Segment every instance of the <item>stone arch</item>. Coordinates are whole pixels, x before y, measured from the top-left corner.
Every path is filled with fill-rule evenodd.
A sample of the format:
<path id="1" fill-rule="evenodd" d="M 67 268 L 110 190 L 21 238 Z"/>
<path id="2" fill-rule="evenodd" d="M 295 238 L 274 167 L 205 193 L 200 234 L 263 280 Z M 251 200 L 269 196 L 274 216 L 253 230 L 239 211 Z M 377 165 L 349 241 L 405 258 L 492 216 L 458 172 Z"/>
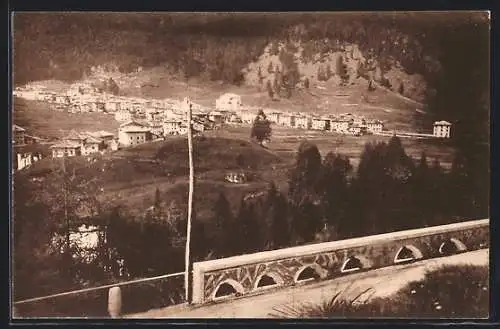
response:
<path id="1" fill-rule="evenodd" d="M 244 293 L 244 289 L 242 285 L 238 282 L 232 279 L 226 279 L 217 286 L 213 293 L 213 299 L 218 299 L 225 298 L 238 294 L 242 294 Z"/>
<path id="2" fill-rule="evenodd" d="M 400 247 L 398 251 L 397 251 L 393 262 L 396 263 L 400 263 L 409 262 L 415 260 L 421 259 L 423 258 L 423 254 L 422 253 L 419 249 L 412 245 L 405 245 L 401 247 Z"/>
<path id="3" fill-rule="evenodd" d="M 313 263 L 308 265 L 304 266 L 298 270 L 294 276 L 294 282 L 296 283 L 301 282 L 305 282 L 319 279 L 325 277 L 325 270 L 321 268 L 318 264 Z"/>
<path id="4" fill-rule="evenodd" d="M 451 238 L 447 240 L 443 242 L 442 242 L 439 248 L 439 254 L 444 255 L 449 255 L 465 251 L 467 248 L 460 240 L 453 238 Z"/>
<path id="5" fill-rule="evenodd" d="M 284 282 L 283 278 L 277 274 L 273 272 L 265 272 L 257 277 L 257 279 L 255 282 L 254 286 L 254 290 L 260 289 L 264 289 L 274 287 L 280 285 L 282 285 Z"/>
<path id="6" fill-rule="evenodd" d="M 371 262 L 370 264 L 369 260 L 362 256 L 358 255 L 354 256 L 351 256 L 348 258 L 346 260 L 342 265 L 341 269 L 341 273 L 346 273 L 358 271 L 365 269 L 367 269 L 371 267 Z"/>

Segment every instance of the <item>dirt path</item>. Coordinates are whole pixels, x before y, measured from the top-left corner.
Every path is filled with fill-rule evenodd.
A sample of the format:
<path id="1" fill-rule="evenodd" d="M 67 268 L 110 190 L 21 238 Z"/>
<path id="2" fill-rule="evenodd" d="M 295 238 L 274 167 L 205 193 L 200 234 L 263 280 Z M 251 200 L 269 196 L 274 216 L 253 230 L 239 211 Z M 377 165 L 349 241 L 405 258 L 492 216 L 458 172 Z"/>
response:
<path id="1" fill-rule="evenodd" d="M 231 301 L 196 307 L 189 307 L 185 305 L 180 305 L 159 310 L 154 310 L 144 313 L 127 316 L 129 318 L 270 318 L 281 309 L 304 303 L 319 303 L 324 300 L 330 299 L 339 290 L 351 286 L 344 297 L 352 298 L 360 292 L 369 288 L 373 288 L 373 294 L 364 298 L 385 297 L 394 294 L 406 284 L 411 281 L 422 279 L 426 271 L 431 270 L 443 265 L 456 264 L 465 264 L 484 265 L 488 264 L 488 250 L 486 249 L 443 258 L 432 259 L 406 265 L 401 265 L 350 275 L 324 282 L 288 288 L 271 293 L 250 297 L 243 297 Z"/>

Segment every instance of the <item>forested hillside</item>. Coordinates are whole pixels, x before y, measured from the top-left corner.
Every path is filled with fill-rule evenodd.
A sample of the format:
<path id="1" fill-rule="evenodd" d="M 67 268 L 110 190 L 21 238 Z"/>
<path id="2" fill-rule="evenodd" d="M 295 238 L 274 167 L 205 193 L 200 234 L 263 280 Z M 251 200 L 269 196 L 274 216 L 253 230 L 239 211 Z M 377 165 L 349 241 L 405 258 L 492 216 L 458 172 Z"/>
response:
<path id="1" fill-rule="evenodd" d="M 458 26 L 484 20 L 484 15 L 443 14 L 365 14 L 313 13 L 265 14 L 223 14 L 215 13 L 199 15 L 154 13 L 150 14 L 32 14 L 17 14 L 14 20 L 14 41 L 15 83 L 21 83 L 32 80 L 51 79 L 72 80 L 81 78 L 94 65 L 112 65 L 124 72 L 161 65 L 169 68 L 173 74 L 186 78 L 194 76 L 236 84 L 250 81 L 244 74 L 257 75 L 258 65 L 251 65 L 249 70 L 249 64 L 258 61 L 266 48 L 279 58 L 281 73 L 288 78 L 288 84 L 295 88 L 304 72 L 304 66 L 295 68 L 292 62 L 297 59 L 303 63 L 312 63 L 315 79 L 324 80 L 337 73 L 343 80 L 344 75 L 372 77 L 397 91 L 410 90 L 415 86 L 401 87 L 401 72 L 407 77 L 417 75 L 423 78 L 410 79 L 408 83 L 417 85 L 426 84 L 433 86 L 438 77 L 443 39 Z M 353 57 L 362 58 L 354 67 L 347 65 L 345 73 L 341 61 L 347 61 Z M 328 57 L 332 52 L 342 55 L 340 60 L 336 56 L 330 66 Z M 349 48 L 344 47 L 355 43 L 356 54 Z M 277 68 L 261 67 L 263 73 Z"/>

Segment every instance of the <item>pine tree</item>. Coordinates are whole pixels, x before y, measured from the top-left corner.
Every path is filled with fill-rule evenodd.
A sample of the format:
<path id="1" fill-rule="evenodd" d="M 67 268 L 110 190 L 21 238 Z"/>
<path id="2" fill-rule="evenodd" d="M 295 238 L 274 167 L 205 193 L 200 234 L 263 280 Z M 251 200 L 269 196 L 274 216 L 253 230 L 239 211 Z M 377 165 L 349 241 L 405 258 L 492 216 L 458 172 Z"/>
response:
<path id="1" fill-rule="evenodd" d="M 370 90 L 370 92 L 375 90 L 376 89 L 374 85 L 373 79 L 369 79 L 368 90 L 369 92 Z"/>
<path id="2" fill-rule="evenodd" d="M 405 91 L 403 82 L 401 82 L 398 89 L 398 93 L 402 95 L 404 94 L 404 90 Z"/>
<path id="3" fill-rule="evenodd" d="M 206 258 L 214 251 L 210 249 L 209 242 L 207 238 L 207 233 L 206 228 L 204 222 L 198 221 L 194 221 L 192 228 L 192 243 L 193 261 L 201 261 L 206 260 Z"/>
<path id="4" fill-rule="evenodd" d="M 274 73 L 274 69 L 272 61 L 271 63 L 270 61 L 267 69 L 268 74 L 269 73 Z"/>
<path id="5" fill-rule="evenodd" d="M 274 88 L 275 94 L 280 95 L 281 90 L 283 85 L 282 86 L 283 76 L 277 69 L 274 76 Z"/>
<path id="6" fill-rule="evenodd" d="M 268 79 L 266 86 L 268 94 L 271 99 L 273 99 L 274 95 L 274 93 L 273 88 L 270 81 Z"/>
<path id="7" fill-rule="evenodd" d="M 324 188 L 324 212 L 323 216 L 327 219 L 329 225 L 332 227 L 338 228 L 341 222 L 346 221 L 347 205 L 349 195 L 348 182 L 348 176 L 352 170 L 352 167 L 348 158 L 344 158 L 343 156 L 330 152 L 325 157 L 323 164 L 324 169 L 322 181 Z"/>
<path id="8" fill-rule="evenodd" d="M 240 241 L 239 252 L 243 254 L 244 253 L 248 253 L 257 252 L 263 250 L 262 239 L 261 233 L 257 222 L 254 209 L 254 205 L 251 201 L 247 202 L 244 200 L 242 200 L 238 216 L 238 222 L 240 225 L 241 230 L 240 233 Z"/>
<path id="9" fill-rule="evenodd" d="M 230 208 L 230 205 L 224 193 L 220 192 L 217 200 L 214 205 L 213 212 L 214 213 L 213 222 L 215 225 L 216 235 L 216 244 L 215 248 L 218 255 L 223 256 L 231 255 L 233 252 L 234 246 L 232 246 L 232 237 L 234 233 L 233 228 L 233 215 Z"/>
<path id="10" fill-rule="evenodd" d="M 333 75 L 330 64 L 327 64 L 326 69 L 325 76 L 325 80 L 329 80 Z"/>
<path id="11" fill-rule="evenodd" d="M 316 145 L 308 142 L 303 142 L 299 147 L 295 168 L 292 169 L 289 180 L 289 197 L 292 215 L 293 230 L 295 238 L 305 242 L 312 241 L 315 235 L 321 228 L 322 217 L 320 212 L 321 204 L 322 190 L 323 186 L 321 182 L 322 168 L 321 156 Z"/>
<path id="12" fill-rule="evenodd" d="M 171 235 L 173 240 L 172 244 L 176 246 L 181 246 L 185 240 L 185 236 L 186 228 L 187 224 L 186 219 L 187 216 L 183 212 L 175 199 L 173 199 L 170 203 L 166 211 L 167 227 Z"/>
<path id="13" fill-rule="evenodd" d="M 308 78 L 305 78 L 304 83 L 304 87 L 307 89 L 309 89 L 310 83 Z"/>
<path id="14" fill-rule="evenodd" d="M 120 91 L 119 87 L 118 86 L 115 81 L 111 78 L 108 79 L 106 86 L 106 91 L 107 91 L 114 95 L 118 95 Z"/>
<path id="15" fill-rule="evenodd" d="M 253 123 L 251 130 L 251 134 L 250 138 L 254 139 L 262 146 L 264 141 L 270 141 L 272 131 L 270 122 L 264 114 L 263 110 L 259 110 L 259 111 Z"/>
<path id="16" fill-rule="evenodd" d="M 336 67 L 336 71 L 337 75 L 341 78 L 341 84 L 346 86 L 349 80 L 349 76 L 347 71 L 347 67 L 344 62 L 344 60 L 342 56 L 338 56 L 337 59 Z"/>
<path id="17" fill-rule="evenodd" d="M 155 210 L 159 210 L 161 206 L 161 194 L 159 188 L 156 188 L 155 193 L 154 203 L 153 203 Z"/>
<path id="18" fill-rule="evenodd" d="M 422 224 L 421 226 L 425 226 L 427 222 L 431 219 L 428 217 L 434 215 L 434 209 L 431 209 L 431 198 L 438 197 L 433 195 L 432 194 L 430 176 L 430 172 L 425 152 L 422 152 L 420 159 L 417 166 L 415 170 L 415 174 L 411 182 L 413 186 L 414 200 L 415 200 L 414 205 L 418 218 Z"/>
<path id="19" fill-rule="evenodd" d="M 323 69 L 321 65 L 318 66 L 317 75 L 317 80 L 320 81 L 325 81 L 325 75 L 323 71 Z"/>
<path id="20" fill-rule="evenodd" d="M 272 250 L 289 246 L 290 240 L 289 224 L 287 217 L 287 204 L 286 200 L 277 189 L 273 181 L 271 182 L 268 188 L 265 210 L 266 212 L 266 220 L 268 229 L 266 231 L 270 233 L 267 236 L 267 244 Z"/>

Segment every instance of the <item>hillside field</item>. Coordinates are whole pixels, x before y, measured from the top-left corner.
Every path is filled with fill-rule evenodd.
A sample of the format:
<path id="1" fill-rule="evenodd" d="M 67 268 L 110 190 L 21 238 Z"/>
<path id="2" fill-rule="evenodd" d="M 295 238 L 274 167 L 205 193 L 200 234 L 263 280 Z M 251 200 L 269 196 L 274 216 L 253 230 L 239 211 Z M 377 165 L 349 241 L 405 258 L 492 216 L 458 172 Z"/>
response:
<path id="1" fill-rule="evenodd" d="M 71 113 L 52 110 L 47 102 L 32 101 L 18 98 L 14 98 L 12 116 L 12 122 L 26 129 L 28 134 L 43 138 L 50 140 L 55 140 L 64 137 L 70 130 L 83 131 L 94 131 L 105 130 L 116 134 L 120 123 L 115 120 L 113 116 L 100 113 Z"/>
<path id="2" fill-rule="evenodd" d="M 206 132 L 203 137 L 196 137 L 194 145 L 194 157 L 196 180 L 196 212 L 200 218 L 209 218 L 214 202 L 220 191 L 225 193 L 234 211 L 238 209 L 241 198 L 248 194 L 264 190 L 270 181 L 274 181 L 280 190 L 287 190 L 288 171 L 294 164 L 296 152 L 300 143 L 305 139 L 315 143 L 323 156 L 332 151 L 348 156 L 355 170 L 366 142 L 388 141 L 389 137 L 375 136 L 350 137 L 324 132 L 304 131 L 274 126 L 272 140 L 265 149 L 249 141 L 250 126 L 241 126 L 227 126 L 221 131 Z M 187 201 L 188 165 L 187 142 L 186 137 L 172 137 L 164 141 L 159 141 L 128 148 L 101 156 L 68 158 L 65 162 L 69 171 L 75 168 L 76 174 L 88 180 L 95 179 L 100 187 L 99 198 L 104 204 L 124 206 L 132 214 L 138 215 L 153 204 L 156 188 L 160 190 L 162 199 L 167 205 L 173 200 L 184 206 Z M 408 154 L 417 160 L 424 149 L 430 162 L 436 157 L 445 168 L 451 163 L 453 151 L 449 146 L 426 142 L 421 140 L 403 139 L 403 144 Z M 61 166 L 61 159 L 52 159 L 48 158 L 34 164 L 30 169 L 22 172 L 23 177 L 44 177 L 50 181 L 52 168 Z M 253 175 L 253 179 L 243 184 L 237 184 L 226 182 L 223 177 L 230 172 L 243 172 Z"/>

